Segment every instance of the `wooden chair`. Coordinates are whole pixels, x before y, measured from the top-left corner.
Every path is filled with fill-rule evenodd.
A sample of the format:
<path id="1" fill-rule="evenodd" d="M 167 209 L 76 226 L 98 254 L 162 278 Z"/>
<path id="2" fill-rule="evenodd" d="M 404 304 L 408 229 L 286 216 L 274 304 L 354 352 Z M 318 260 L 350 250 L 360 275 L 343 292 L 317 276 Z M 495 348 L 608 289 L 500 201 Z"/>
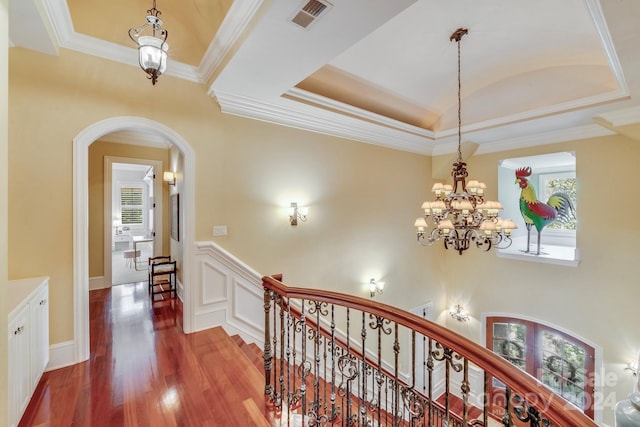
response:
<path id="1" fill-rule="evenodd" d="M 155 296 L 159 294 L 163 300 L 164 298 L 164 294 L 169 294 L 169 298 L 176 298 L 176 261 L 171 261 L 171 256 L 159 256 L 155 257 L 149 258 L 149 271 L 148 275 L 149 279 L 149 293 L 151 294 L 152 300 L 155 300 Z"/>

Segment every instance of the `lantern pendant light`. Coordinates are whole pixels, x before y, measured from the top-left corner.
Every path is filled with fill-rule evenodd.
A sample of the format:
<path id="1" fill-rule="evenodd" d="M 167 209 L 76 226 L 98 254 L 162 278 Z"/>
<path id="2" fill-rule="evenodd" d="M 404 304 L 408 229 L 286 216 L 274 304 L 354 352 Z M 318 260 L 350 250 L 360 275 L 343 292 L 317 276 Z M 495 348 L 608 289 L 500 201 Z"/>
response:
<path id="1" fill-rule="evenodd" d="M 168 45 L 166 42 L 168 35 L 168 31 L 162 28 L 163 21 L 158 17 L 162 14 L 156 7 L 156 1 L 153 0 L 153 7 L 147 11 L 146 23 L 139 27 L 129 29 L 129 36 L 138 45 L 138 58 L 140 66 L 147 74 L 153 85 L 155 85 L 159 76 L 165 72 L 167 64 L 167 57 Z"/>

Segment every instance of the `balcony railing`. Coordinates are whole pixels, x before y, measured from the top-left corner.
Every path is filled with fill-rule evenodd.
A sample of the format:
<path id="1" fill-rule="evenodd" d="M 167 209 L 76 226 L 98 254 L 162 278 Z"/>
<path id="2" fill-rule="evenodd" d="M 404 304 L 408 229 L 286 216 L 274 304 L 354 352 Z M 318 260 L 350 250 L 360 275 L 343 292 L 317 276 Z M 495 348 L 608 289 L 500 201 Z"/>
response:
<path id="1" fill-rule="evenodd" d="M 459 427 L 492 425 L 544 427 L 597 426 L 583 412 L 542 385 L 535 379 L 483 347 L 437 324 L 394 307 L 353 296 L 327 291 L 288 287 L 281 282 L 282 276 L 263 277 L 265 322 L 264 358 L 265 378 L 265 395 L 272 410 L 274 425 L 285 426 L 398 426 Z M 479 376 L 479 381 L 470 381 L 470 375 Z"/>

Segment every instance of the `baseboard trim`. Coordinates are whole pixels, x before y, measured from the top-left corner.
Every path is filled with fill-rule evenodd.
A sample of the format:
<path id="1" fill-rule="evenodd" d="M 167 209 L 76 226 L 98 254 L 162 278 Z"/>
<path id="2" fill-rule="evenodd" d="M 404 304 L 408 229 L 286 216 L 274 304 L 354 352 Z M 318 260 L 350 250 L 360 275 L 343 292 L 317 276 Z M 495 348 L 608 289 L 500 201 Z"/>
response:
<path id="1" fill-rule="evenodd" d="M 93 277 L 89 278 L 89 290 L 94 290 L 108 288 L 110 287 L 110 284 L 106 283 L 105 280 L 104 276 L 96 276 L 98 277 Z"/>
<path id="2" fill-rule="evenodd" d="M 45 371 L 48 371 L 69 366 L 77 363 L 75 359 L 75 342 L 73 340 L 55 344 L 54 344 L 49 347 L 49 361 Z"/>

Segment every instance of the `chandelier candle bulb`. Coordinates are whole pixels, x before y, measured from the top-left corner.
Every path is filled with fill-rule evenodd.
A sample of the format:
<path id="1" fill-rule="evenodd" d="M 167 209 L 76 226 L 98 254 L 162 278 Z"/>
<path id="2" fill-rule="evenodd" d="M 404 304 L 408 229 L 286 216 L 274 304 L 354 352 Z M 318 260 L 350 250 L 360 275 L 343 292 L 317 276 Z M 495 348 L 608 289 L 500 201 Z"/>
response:
<path id="1" fill-rule="evenodd" d="M 460 43 L 463 36 L 469 33 L 466 28 L 460 28 L 451 35 L 450 40 L 457 42 L 458 56 L 458 156 L 452 170 L 453 185 L 440 183 L 433 184 L 432 191 L 435 195 L 435 201 L 426 201 L 421 205 L 424 212 L 424 218 L 420 218 L 413 223 L 417 228 L 417 240 L 420 245 L 427 246 L 433 245 L 437 241 L 443 240 L 445 249 L 455 249 L 460 255 L 473 244 L 486 252 L 492 248 L 504 249 L 510 246 L 512 242 L 510 235 L 512 229 L 516 228 L 515 223 L 503 221 L 498 215 L 502 207 L 501 203 L 496 201 L 484 201 L 486 187 L 485 183 L 477 180 L 469 180 L 468 185 L 466 179 L 468 175 L 466 164 L 462 159 L 461 142 L 461 76 Z M 431 222 L 432 228 L 428 230 Z"/>

